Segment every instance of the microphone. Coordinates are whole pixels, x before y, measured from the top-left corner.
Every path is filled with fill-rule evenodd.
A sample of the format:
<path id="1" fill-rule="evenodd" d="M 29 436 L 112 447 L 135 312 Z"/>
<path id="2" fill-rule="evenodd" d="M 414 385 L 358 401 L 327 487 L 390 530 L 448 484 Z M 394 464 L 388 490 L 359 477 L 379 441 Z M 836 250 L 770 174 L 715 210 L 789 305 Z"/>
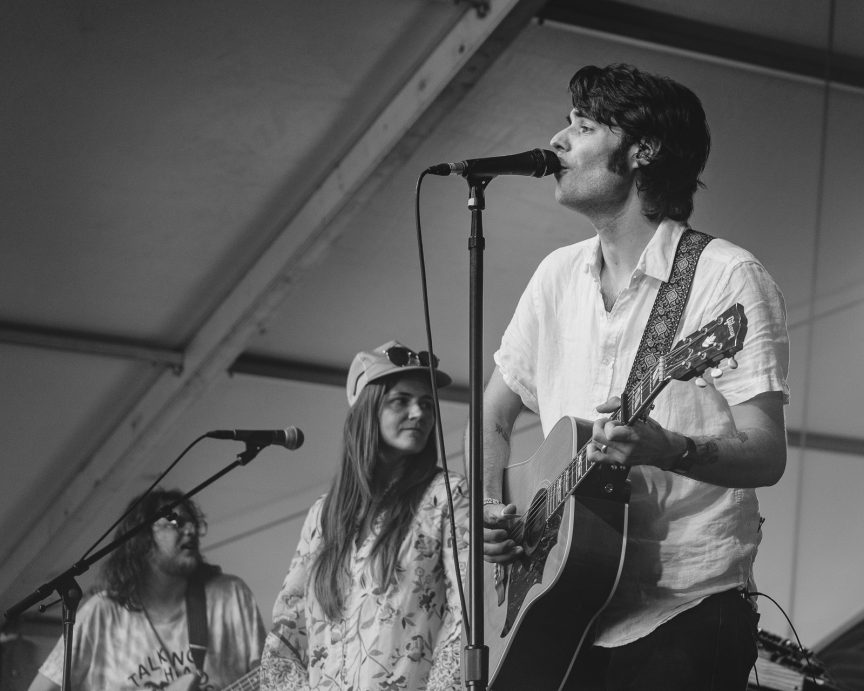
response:
<path id="1" fill-rule="evenodd" d="M 270 445 L 279 445 L 291 450 L 295 450 L 302 446 L 304 439 L 303 433 L 298 427 L 290 426 L 285 429 L 279 430 L 217 430 L 209 432 L 204 436 L 211 438 L 242 441 L 254 446 L 263 447 Z"/>
<path id="2" fill-rule="evenodd" d="M 561 167 L 560 162 L 556 154 L 551 151 L 537 148 L 526 152 L 511 155 L 464 160 L 454 163 L 442 163 L 430 167 L 425 171 L 430 174 L 445 176 L 452 174 L 459 174 L 465 177 L 491 178 L 500 175 L 525 175 L 537 177 L 542 177 L 559 171 Z"/>

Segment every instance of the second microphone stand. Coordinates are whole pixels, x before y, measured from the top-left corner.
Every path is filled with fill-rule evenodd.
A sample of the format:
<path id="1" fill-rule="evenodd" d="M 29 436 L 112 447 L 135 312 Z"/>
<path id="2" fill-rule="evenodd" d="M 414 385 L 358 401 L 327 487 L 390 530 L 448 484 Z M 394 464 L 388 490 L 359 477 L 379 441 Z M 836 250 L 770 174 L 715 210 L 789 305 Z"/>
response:
<path id="1" fill-rule="evenodd" d="M 89 569 L 91 565 L 116 549 L 160 518 L 170 516 L 175 508 L 238 466 L 245 465 L 257 455 L 263 447 L 247 442 L 245 450 L 231 463 L 178 499 L 165 505 L 155 513 L 90 556 L 80 560 L 58 576 L 40 586 L 35 591 L 12 606 L 4 613 L 7 620 L 14 619 L 26 610 L 49 596 L 56 591 L 63 605 L 63 623 L 64 657 L 61 691 L 71 691 L 71 667 L 74 625 L 78 606 L 82 597 L 82 591 L 75 578 Z"/>

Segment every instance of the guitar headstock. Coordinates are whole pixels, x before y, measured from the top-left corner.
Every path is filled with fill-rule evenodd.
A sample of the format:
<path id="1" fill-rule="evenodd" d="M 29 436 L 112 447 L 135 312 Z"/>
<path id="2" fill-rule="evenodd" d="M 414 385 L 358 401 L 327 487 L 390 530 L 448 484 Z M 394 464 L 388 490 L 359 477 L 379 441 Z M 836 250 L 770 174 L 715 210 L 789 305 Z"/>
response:
<path id="1" fill-rule="evenodd" d="M 664 376 L 668 379 L 677 379 L 683 381 L 699 377 L 709 368 L 717 367 L 724 358 L 729 358 L 742 349 L 747 330 L 747 321 L 742 304 L 737 303 L 697 331 L 678 342 L 665 359 Z"/>

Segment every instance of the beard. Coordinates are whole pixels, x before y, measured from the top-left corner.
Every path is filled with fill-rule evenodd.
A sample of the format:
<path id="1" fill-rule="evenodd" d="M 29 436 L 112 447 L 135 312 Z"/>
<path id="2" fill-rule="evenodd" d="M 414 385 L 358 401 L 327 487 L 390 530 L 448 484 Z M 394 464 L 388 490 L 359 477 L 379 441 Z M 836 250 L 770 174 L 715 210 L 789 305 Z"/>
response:
<path id="1" fill-rule="evenodd" d="M 187 559 L 179 560 L 173 560 L 172 565 L 174 570 L 174 574 L 189 577 L 198 569 L 202 561 L 201 555 L 197 552 L 194 554 L 190 554 Z"/>
<path id="2" fill-rule="evenodd" d="M 153 567 L 168 575 L 188 578 L 197 570 L 202 562 L 202 558 L 197 548 L 190 551 L 182 550 L 172 555 L 154 555 L 153 560 Z"/>
<path id="3" fill-rule="evenodd" d="M 609 171 L 623 177 L 629 176 L 630 172 L 628 157 L 628 151 L 632 142 L 628 141 L 627 137 L 622 137 L 621 141 L 616 149 L 610 153 L 607 162 L 607 167 Z"/>

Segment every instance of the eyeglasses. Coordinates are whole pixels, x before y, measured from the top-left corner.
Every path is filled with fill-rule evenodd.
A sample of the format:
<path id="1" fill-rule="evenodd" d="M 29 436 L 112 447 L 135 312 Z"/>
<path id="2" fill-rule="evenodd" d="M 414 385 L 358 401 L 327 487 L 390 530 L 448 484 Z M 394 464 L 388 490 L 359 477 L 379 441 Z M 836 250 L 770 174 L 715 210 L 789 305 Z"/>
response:
<path id="1" fill-rule="evenodd" d="M 192 532 L 203 538 L 207 531 L 207 527 L 206 523 L 199 523 L 193 518 L 172 512 L 168 517 L 165 517 L 165 524 L 160 521 L 154 522 L 153 526 L 160 529 L 172 529 L 179 534 L 183 532 L 186 525 L 191 526 Z"/>
<path id="2" fill-rule="evenodd" d="M 418 366 L 429 367 L 430 355 L 427 351 L 415 352 L 405 346 L 395 345 L 386 349 L 384 353 L 391 363 L 400 367 L 407 366 Z M 438 356 L 432 355 L 431 358 L 433 368 L 437 368 L 439 361 Z"/>

